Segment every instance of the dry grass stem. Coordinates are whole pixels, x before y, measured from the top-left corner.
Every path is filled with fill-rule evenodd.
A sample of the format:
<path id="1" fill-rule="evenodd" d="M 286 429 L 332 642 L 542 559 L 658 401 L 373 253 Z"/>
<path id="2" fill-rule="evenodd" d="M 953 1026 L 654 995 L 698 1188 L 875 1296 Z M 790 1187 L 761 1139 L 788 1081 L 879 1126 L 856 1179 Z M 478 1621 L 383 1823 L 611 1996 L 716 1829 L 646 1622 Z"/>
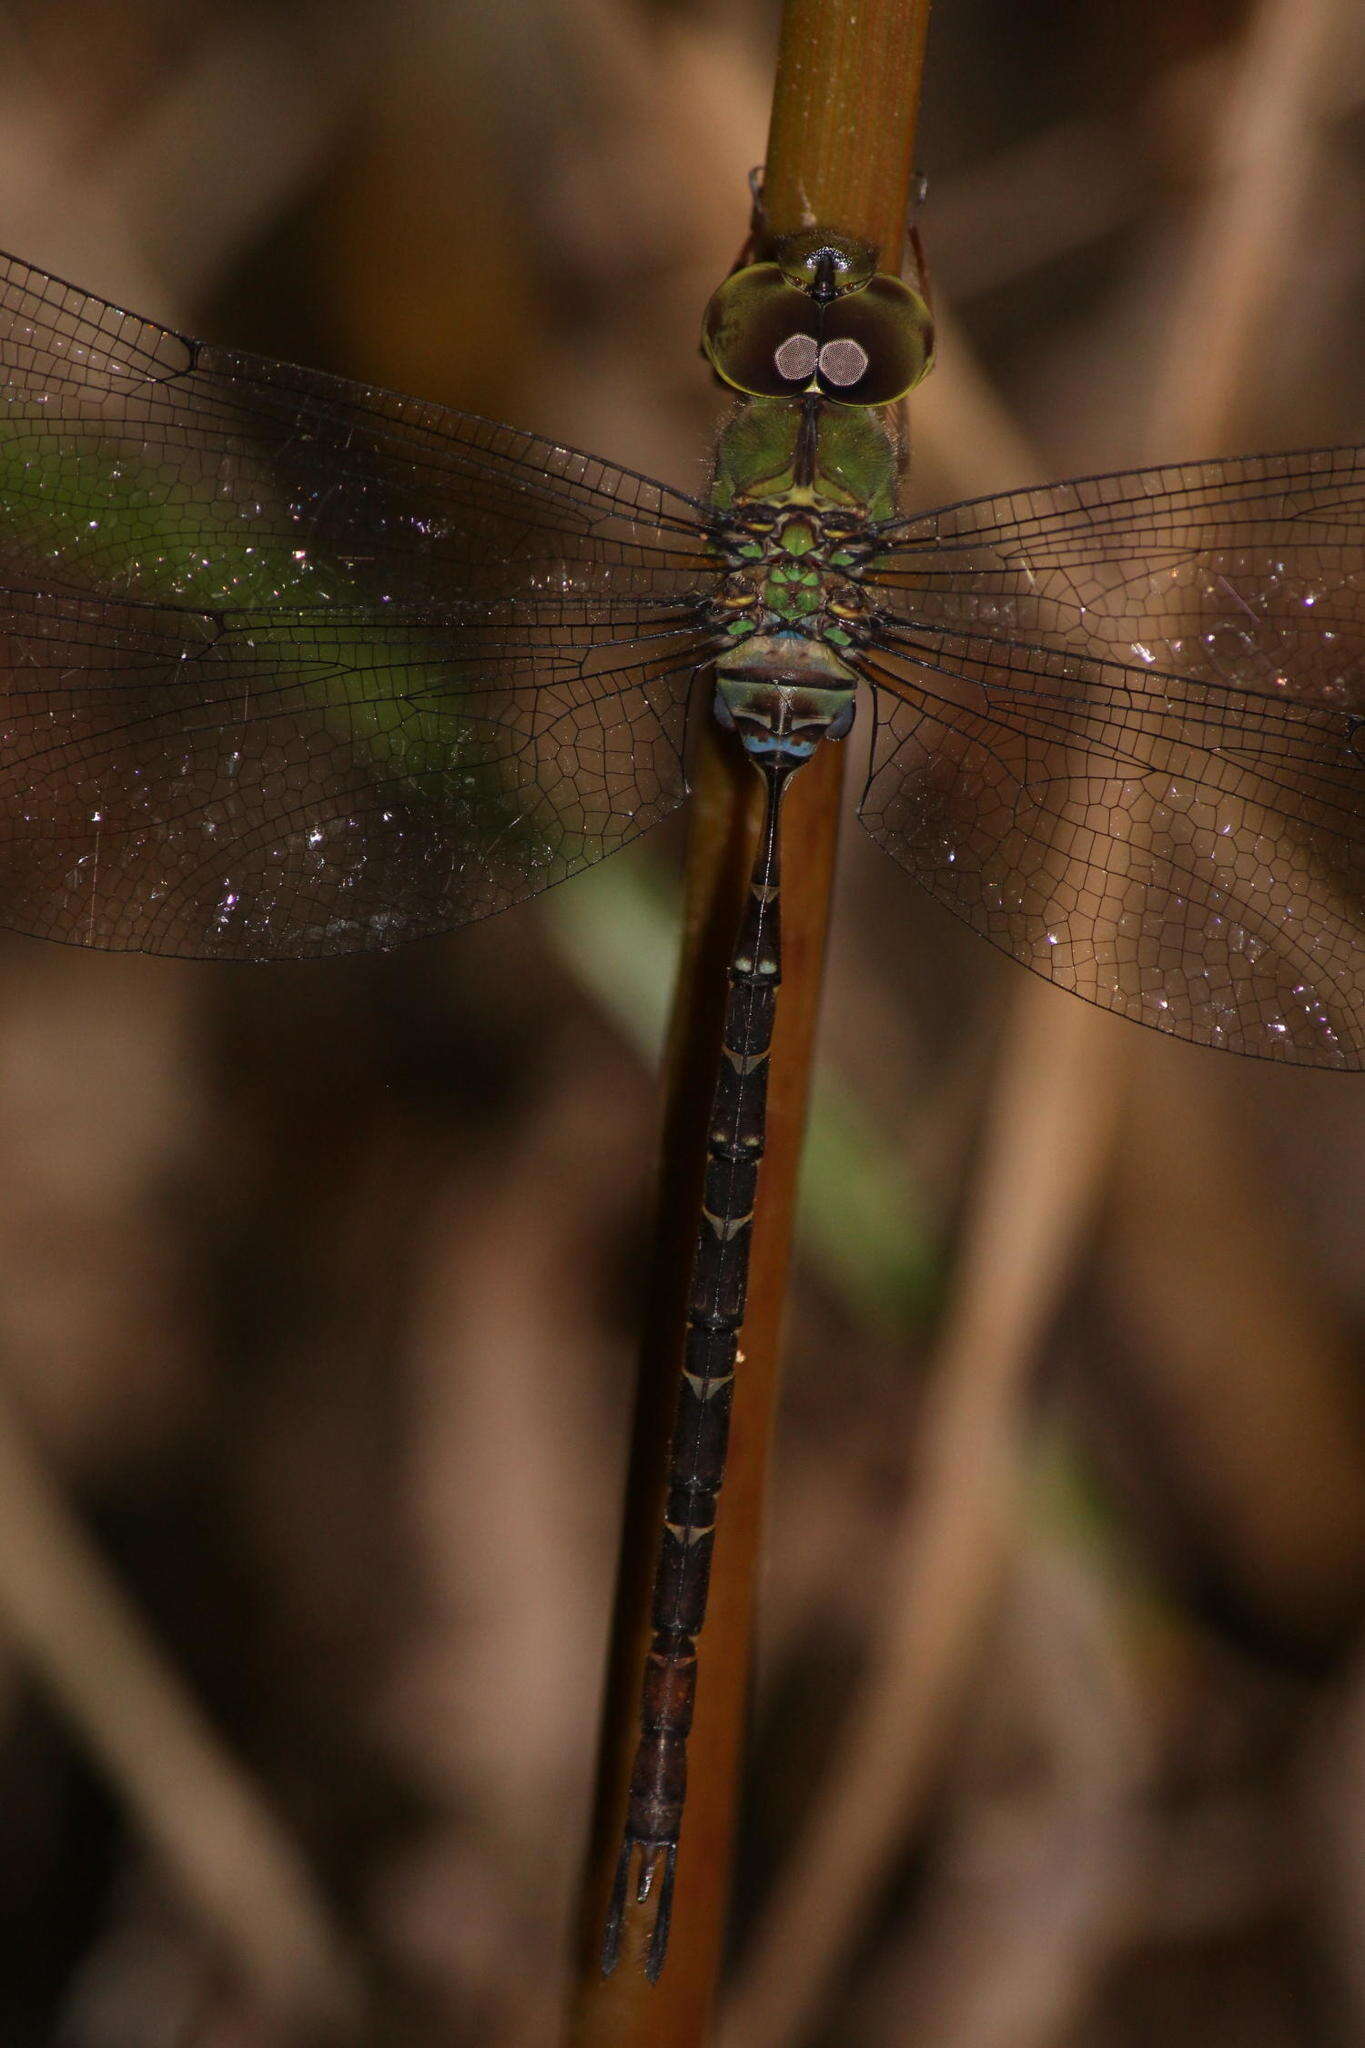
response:
<path id="1" fill-rule="evenodd" d="M 324 2024 L 352 2039 L 362 2006 L 341 1938 L 295 1844 L 245 1770 L 214 1734 L 75 1519 L 7 1401 L 0 1400 L 0 1622 L 46 1686 L 222 1948 L 230 1968 L 266 2007 L 299 2023 Z"/>
<path id="2" fill-rule="evenodd" d="M 1117 1028 L 1031 979 L 1021 995 L 994 1089 L 978 1188 L 931 1376 L 912 1482 L 886 1564 L 881 1623 L 834 1762 L 806 1822 L 797 1859 L 780 1879 L 756 1951 L 724 2015 L 723 2048 L 777 2048 L 800 2037 L 857 1933 L 933 1778 L 972 1670 L 1016 1524 L 1028 1374 L 1055 1308 L 1106 1152 L 1114 1100 L 1113 1073 Z"/>
<path id="3" fill-rule="evenodd" d="M 1165 326 L 1166 354 L 1157 371 L 1151 397 L 1148 438 L 1153 457 L 1206 455 L 1221 447 L 1237 403 L 1255 383 L 1252 353 L 1274 285 L 1282 277 L 1286 250 L 1303 224 L 1312 182 L 1315 135 L 1324 111 L 1323 77 L 1335 25 L 1344 21 L 1335 0 L 1259 0 L 1208 152 L 1209 182 L 1184 255 L 1184 275 L 1177 280 Z"/>
<path id="4" fill-rule="evenodd" d="M 992 1687 L 960 1762 L 941 1854 L 941 1876 L 907 1930 L 857 1995 L 858 2038 L 870 2048 L 1010 2048 L 1047 2048 L 1071 2038 L 1146 1889 L 1151 1828 L 1144 1808 L 1151 1793 L 1154 1758 L 1140 1680 L 1123 1617 L 1105 1573 L 1072 1540 L 1033 1529 L 1013 1562 L 991 1643 Z M 1019 1770 L 1020 1745 L 1026 1745 L 1033 1767 Z"/>

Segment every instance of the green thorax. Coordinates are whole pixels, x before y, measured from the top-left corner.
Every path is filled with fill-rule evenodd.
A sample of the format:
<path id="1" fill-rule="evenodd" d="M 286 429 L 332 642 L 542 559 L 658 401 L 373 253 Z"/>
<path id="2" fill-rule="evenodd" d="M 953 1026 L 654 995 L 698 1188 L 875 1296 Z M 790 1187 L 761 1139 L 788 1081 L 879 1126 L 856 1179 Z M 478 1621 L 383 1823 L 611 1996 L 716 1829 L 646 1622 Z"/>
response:
<path id="1" fill-rule="evenodd" d="M 896 449 L 880 413 L 870 408 L 819 404 L 814 413 L 813 433 L 805 440 L 802 430 L 808 409 L 800 399 L 757 397 L 742 402 L 721 432 L 710 502 L 718 513 L 731 514 L 745 501 L 765 500 L 812 504 L 822 509 L 842 508 L 859 513 L 864 521 L 878 522 L 895 516 Z M 797 480 L 800 468 L 809 466 L 811 473 L 807 481 Z"/>
<path id="2" fill-rule="evenodd" d="M 873 525 L 894 510 L 895 448 L 872 410 L 759 398 L 746 401 L 723 430 L 712 499 L 723 520 L 719 537 L 730 570 L 714 600 L 715 617 L 733 649 L 745 648 L 755 661 L 769 659 L 774 639 L 797 635 L 808 644 L 807 667 L 817 646 L 836 661 L 864 638 L 872 606 L 859 581 Z"/>

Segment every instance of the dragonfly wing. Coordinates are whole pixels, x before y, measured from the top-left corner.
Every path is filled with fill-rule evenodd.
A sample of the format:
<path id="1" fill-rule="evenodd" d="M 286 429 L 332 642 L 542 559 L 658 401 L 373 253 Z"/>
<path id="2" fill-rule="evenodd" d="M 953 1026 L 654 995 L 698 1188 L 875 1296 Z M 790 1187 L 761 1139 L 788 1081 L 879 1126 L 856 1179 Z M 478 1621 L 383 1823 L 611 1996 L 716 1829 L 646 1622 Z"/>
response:
<path id="1" fill-rule="evenodd" d="M 383 946 L 482 916 L 577 871 L 646 829 L 685 795 L 681 753 L 688 684 L 709 650 L 699 603 L 715 574 L 702 507 L 646 479 L 506 427 L 307 370 L 201 344 L 108 306 L 10 259 L 0 259 L 0 687 L 5 693 L 0 924 L 102 946 L 220 957 L 301 956 Z"/>
<path id="2" fill-rule="evenodd" d="M 695 589 L 710 563 L 703 507 L 657 483 L 509 427 L 330 375 L 199 342 L 121 311 L 5 256 L 0 261 L 0 580 L 12 586 L 190 604 L 202 609 L 368 601 L 413 604 L 515 598 L 531 590 L 677 597 Z"/>
<path id="3" fill-rule="evenodd" d="M 1340 1068 L 1365 1066 L 1365 749 L 1356 715 L 981 634 L 923 634 L 908 626 L 860 664 L 876 692 L 876 739 L 860 816 L 872 836 L 935 895 L 1003 951 L 1092 1002 L 1182 1038 L 1281 1061 Z"/>
<path id="4" fill-rule="evenodd" d="M 1223 687 L 1365 712 L 1365 448 L 1344 447 L 1125 472 L 981 499 L 882 528 L 868 579 L 890 613 L 928 631 L 964 632 L 1007 642 L 1044 642 Z"/>
<path id="5" fill-rule="evenodd" d="M 0 766 L 0 922 L 30 934 L 118 949 L 255 960 L 379 949 L 485 916 L 586 867 L 650 827 L 683 798 L 682 739 L 689 682 L 704 653 L 689 615 L 636 607 L 631 634 L 619 609 L 606 622 L 569 603 L 548 611 L 491 607 L 481 616 L 320 609 L 306 614 L 221 613 L 13 592 L 0 594 L 0 648 L 5 746 Z"/>
<path id="6" fill-rule="evenodd" d="M 1365 1045 L 1365 917 L 1365 449 L 1342 448 L 1141 470 L 978 500 L 882 528 L 866 576 L 882 611 L 877 748 L 863 814 L 872 835 L 988 937 L 1031 966 L 1101 1004 L 1196 1041 L 1309 1064 L 1359 1065 Z"/>

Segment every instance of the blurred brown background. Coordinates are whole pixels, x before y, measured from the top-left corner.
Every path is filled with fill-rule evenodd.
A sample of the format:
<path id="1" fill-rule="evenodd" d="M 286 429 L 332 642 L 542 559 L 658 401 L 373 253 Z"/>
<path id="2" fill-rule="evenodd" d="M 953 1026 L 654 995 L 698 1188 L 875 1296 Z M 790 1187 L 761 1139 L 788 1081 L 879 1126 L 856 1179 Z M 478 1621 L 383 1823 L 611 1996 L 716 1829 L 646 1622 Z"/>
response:
<path id="1" fill-rule="evenodd" d="M 674 830 L 528 908 L 388 959 L 256 971 L 82 955 L 14 938 L 0 945 L 0 2041 L 4 2048 L 286 2048 L 353 2037 L 382 2048 L 551 2041 L 587 1807 L 641 1289 L 679 834 Z M 1365 1081 L 1273 1071 L 1160 1042 L 1032 983 L 930 905 L 849 824 L 825 1013 L 822 1080 L 793 1299 L 727 2041 L 947 2048 L 1281 2048 L 1365 2041 L 1365 1414 L 1361 1399 Z M 702 489 L 718 400 L 695 354 L 699 312 L 744 236 L 747 170 L 761 159 L 777 13 L 771 0 L 343 0 L 13 0 L 0 7 L 0 245 L 134 308 L 205 333 L 517 420 L 693 490 Z M 1145 459 L 1365 437 L 1365 33 L 1351 2 L 938 0 L 919 153 L 931 187 L 922 222 L 950 338 L 914 415 L 917 504 Z"/>

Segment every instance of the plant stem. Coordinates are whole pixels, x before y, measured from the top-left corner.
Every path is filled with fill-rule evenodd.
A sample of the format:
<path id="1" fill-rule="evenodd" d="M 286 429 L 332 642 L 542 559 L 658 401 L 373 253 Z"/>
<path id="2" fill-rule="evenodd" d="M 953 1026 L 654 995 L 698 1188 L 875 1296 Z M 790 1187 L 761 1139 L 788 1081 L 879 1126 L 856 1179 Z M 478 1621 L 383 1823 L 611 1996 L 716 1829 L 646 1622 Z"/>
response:
<path id="1" fill-rule="evenodd" d="M 578 2048 L 647 2042 L 650 2048 L 691 2048 L 708 2034 L 721 1960 L 751 1662 L 754 1587 L 764 1523 L 764 1491 L 778 1383 L 778 1352 L 842 789 L 844 748 L 824 745 L 793 780 L 784 813 L 783 978 L 769 1078 L 767 1146 L 760 1181 L 729 1453 L 700 1659 L 697 1714 L 688 1746 L 689 1787 L 667 1968 L 658 1986 L 647 1983 L 629 1937 L 620 1967 L 605 1981 L 598 1968 L 603 1914 L 621 1837 L 626 1783 L 637 1734 L 640 1681 L 703 1167 L 706 1121 L 718 1060 L 726 971 L 763 811 L 763 786 L 731 740 L 706 717 L 694 761 L 682 961 L 667 1057 L 667 1099 L 656 1247 L 642 1364 L 575 1988 L 567 2037 Z M 888 270 L 898 271 L 905 232 L 929 0 L 786 0 L 763 190 L 768 233 L 781 235 L 815 219 L 874 241 Z"/>

